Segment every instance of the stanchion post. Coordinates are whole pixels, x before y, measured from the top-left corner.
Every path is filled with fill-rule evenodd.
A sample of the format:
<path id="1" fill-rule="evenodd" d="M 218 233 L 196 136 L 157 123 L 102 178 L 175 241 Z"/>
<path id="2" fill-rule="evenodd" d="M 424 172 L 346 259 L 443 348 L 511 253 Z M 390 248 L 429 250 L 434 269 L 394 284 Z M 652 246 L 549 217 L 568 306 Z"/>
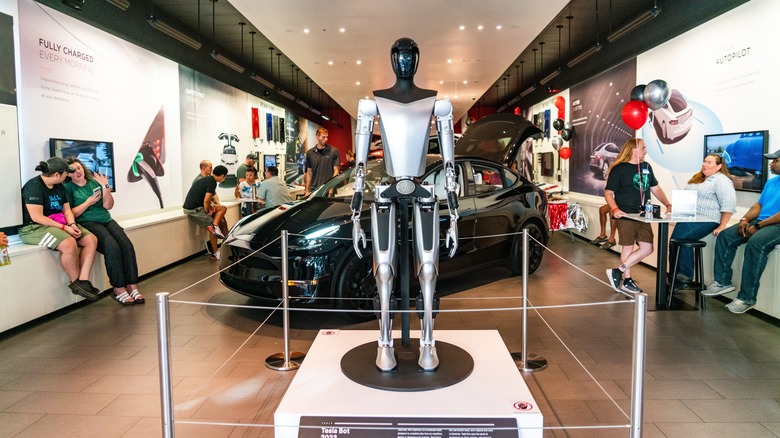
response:
<path id="1" fill-rule="evenodd" d="M 548 364 L 544 357 L 531 353 L 527 353 L 527 299 L 528 281 L 529 237 L 527 229 L 523 229 L 522 246 L 523 261 L 522 272 L 522 340 L 519 362 L 517 359 L 517 353 L 511 353 L 515 359 L 519 370 L 523 372 L 530 373 L 545 370 Z"/>
<path id="2" fill-rule="evenodd" d="M 283 317 L 284 352 L 274 354 L 266 358 L 266 366 L 271 369 L 279 371 L 286 371 L 298 369 L 305 356 L 302 352 L 290 352 L 289 339 L 289 313 L 288 256 L 288 230 L 282 230 L 281 237 L 281 279 L 282 283 Z"/>
<path id="3" fill-rule="evenodd" d="M 646 326 L 647 304 L 647 294 L 641 293 L 635 295 L 635 313 L 632 364 L 632 384 L 631 407 L 631 423 L 630 438 L 641 438 L 643 435 L 643 403 L 644 399 L 643 392 L 645 360 L 646 346 Z"/>
<path id="4" fill-rule="evenodd" d="M 169 305 L 169 294 L 166 292 L 156 294 L 157 299 L 158 319 L 157 329 L 158 335 L 158 354 L 160 381 L 161 407 L 161 413 L 163 436 L 166 438 L 173 438 L 175 433 L 172 395 L 171 372 L 170 349 L 170 328 Z"/>

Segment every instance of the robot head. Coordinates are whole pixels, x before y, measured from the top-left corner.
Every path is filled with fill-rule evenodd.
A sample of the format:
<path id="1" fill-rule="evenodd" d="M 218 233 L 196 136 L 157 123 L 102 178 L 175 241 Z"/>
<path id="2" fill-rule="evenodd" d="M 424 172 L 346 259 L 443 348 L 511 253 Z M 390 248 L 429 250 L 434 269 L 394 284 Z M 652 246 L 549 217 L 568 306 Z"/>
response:
<path id="1" fill-rule="evenodd" d="M 397 78 L 412 78 L 416 72 L 419 59 L 419 50 L 415 41 L 409 38 L 401 38 L 396 40 L 391 49 L 391 59 L 393 70 Z"/>

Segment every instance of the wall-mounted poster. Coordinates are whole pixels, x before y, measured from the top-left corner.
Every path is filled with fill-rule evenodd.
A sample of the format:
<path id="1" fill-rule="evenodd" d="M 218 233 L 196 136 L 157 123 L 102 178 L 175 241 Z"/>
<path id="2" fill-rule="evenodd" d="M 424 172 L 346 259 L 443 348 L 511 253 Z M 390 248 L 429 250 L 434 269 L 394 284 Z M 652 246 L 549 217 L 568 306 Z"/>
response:
<path id="1" fill-rule="evenodd" d="M 279 122 L 279 116 L 275 115 L 274 114 L 272 118 L 273 136 L 273 141 L 280 141 Z"/>
<path id="2" fill-rule="evenodd" d="M 286 134 L 285 123 L 285 119 L 281 117 L 279 117 L 278 127 L 279 133 L 279 137 L 278 141 L 284 143 L 286 142 Z"/>
<path id="3" fill-rule="evenodd" d="M 271 113 L 267 113 L 266 116 L 266 137 L 267 141 L 274 141 L 274 137 L 273 134 L 274 130 L 273 126 L 273 116 Z"/>
<path id="4" fill-rule="evenodd" d="M 550 138 L 551 133 L 550 130 L 550 126 L 551 110 L 547 108 L 544 112 L 544 127 L 543 129 L 545 137 Z"/>

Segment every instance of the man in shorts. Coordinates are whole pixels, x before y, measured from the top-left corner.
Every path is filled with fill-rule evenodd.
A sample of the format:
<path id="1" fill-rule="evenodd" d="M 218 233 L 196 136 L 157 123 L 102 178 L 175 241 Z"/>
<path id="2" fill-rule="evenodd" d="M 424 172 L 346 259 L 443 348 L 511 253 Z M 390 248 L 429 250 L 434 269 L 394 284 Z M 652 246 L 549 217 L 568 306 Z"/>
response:
<path id="1" fill-rule="evenodd" d="M 86 229 L 76 223 L 68 202 L 65 189 L 62 184 L 70 172 L 74 171 L 63 158 L 54 157 L 39 163 L 35 170 L 42 173 L 26 182 L 22 189 L 23 224 L 19 229 L 20 240 L 25 244 L 43 246 L 61 253 L 60 262 L 70 280 L 69 288 L 73 294 L 77 294 L 91 301 L 97 301 L 100 290 L 94 287 L 89 280 L 97 246 L 97 238 Z"/>
<path id="2" fill-rule="evenodd" d="M 640 213 L 650 198 L 652 192 L 666 207 L 667 213 L 671 210 L 671 205 L 664 192 L 659 186 L 649 163 L 644 162 L 646 147 L 643 139 L 631 138 L 624 145 L 622 150 L 610 168 L 604 194 L 612 216 L 616 219 L 621 249 L 621 266 L 606 270 L 609 283 L 616 292 L 641 293 L 642 291 L 631 277 L 630 268 L 653 252 L 653 233 L 649 223 L 624 218 L 625 214 Z"/>
<path id="3" fill-rule="evenodd" d="M 206 248 L 213 261 L 219 259 L 217 238 L 224 239 L 228 231 L 225 219 L 226 207 L 220 204 L 213 204 L 212 200 L 216 193 L 217 184 L 225 180 L 228 171 L 225 166 L 219 165 L 213 169 L 211 174 L 194 181 L 185 198 L 183 206 L 183 211 L 199 224 L 205 227 L 210 233 L 209 239 L 206 243 Z"/>

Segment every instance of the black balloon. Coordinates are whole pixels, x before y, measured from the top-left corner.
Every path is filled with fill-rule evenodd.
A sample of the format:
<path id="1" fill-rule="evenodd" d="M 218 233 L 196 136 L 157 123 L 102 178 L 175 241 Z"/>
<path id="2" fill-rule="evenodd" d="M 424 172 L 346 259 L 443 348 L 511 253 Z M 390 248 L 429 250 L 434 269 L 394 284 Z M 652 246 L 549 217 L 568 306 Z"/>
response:
<path id="1" fill-rule="evenodd" d="M 631 90 L 630 95 L 630 100 L 635 101 L 633 100 L 644 101 L 644 95 L 645 87 L 647 87 L 643 84 L 641 84 L 636 86 Z"/>
<path id="2" fill-rule="evenodd" d="M 563 140 L 567 141 L 571 140 L 573 132 L 572 129 L 565 129 L 561 130 L 561 136 Z"/>
<path id="3" fill-rule="evenodd" d="M 556 131 L 560 131 L 564 126 L 564 121 L 560 118 L 558 118 L 553 121 L 553 127 Z"/>

